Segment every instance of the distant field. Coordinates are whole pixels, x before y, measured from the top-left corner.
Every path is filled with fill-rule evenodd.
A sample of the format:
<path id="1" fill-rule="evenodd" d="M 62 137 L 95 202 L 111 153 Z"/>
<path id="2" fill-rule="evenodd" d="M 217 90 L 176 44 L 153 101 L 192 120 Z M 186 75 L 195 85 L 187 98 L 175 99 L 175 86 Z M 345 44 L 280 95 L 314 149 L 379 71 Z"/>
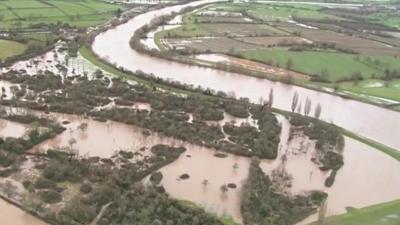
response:
<path id="1" fill-rule="evenodd" d="M 262 47 L 254 44 L 244 43 L 237 40 L 224 37 L 217 37 L 215 38 L 206 38 L 208 39 L 200 38 L 192 38 L 180 39 L 176 38 L 170 39 L 164 39 L 163 41 L 169 46 L 175 46 L 178 50 L 180 46 L 181 47 L 189 47 L 196 50 L 201 51 L 210 51 L 222 53 L 226 53 L 232 51 L 245 51 L 249 50 L 262 49 Z"/>
<path id="2" fill-rule="evenodd" d="M 264 62 L 271 62 L 284 68 L 290 58 L 292 61 L 292 68 L 293 70 L 311 75 L 317 74 L 324 70 L 328 71 L 328 79 L 332 82 L 344 77 L 350 77 L 355 72 L 360 72 L 363 77 L 368 78 L 373 75 L 382 76 L 384 70 L 378 69 L 367 65 L 360 60 L 356 60 L 356 56 L 348 54 L 330 52 L 310 51 L 297 52 L 289 51 L 285 48 L 270 48 L 270 49 L 246 51 L 240 54 L 248 59 Z M 370 57 L 371 61 L 377 59 L 384 63 L 389 68 L 400 68 L 400 60 L 390 57 L 378 56 L 380 57 Z"/>
<path id="3" fill-rule="evenodd" d="M 84 27 L 96 25 L 109 19 L 118 8 L 124 9 L 121 6 L 110 4 L 100 0 L 74 0 L 70 1 L 66 0 L 50 0 L 46 1 L 36 0 L 4 0 L 0 2 L 0 28 L 8 28 L 18 26 L 27 27 L 33 24 L 42 23 L 56 23 L 58 22 L 67 23 L 73 26 Z"/>
<path id="4" fill-rule="evenodd" d="M 288 34 L 275 28 L 271 26 L 263 24 L 239 24 L 231 23 L 233 24 L 221 23 L 202 23 L 198 24 L 185 24 L 184 26 L 173 29 L 166 32 L 163 36 L 168 37 L 187 37 L 210 36 L 239 36 L 270 35 L 285 35 Z"/>
<path id="5" fill-rule="evenodd" d="M 26 46 L 23 44 L 17 42 L 6 40 L 0 40 L 0 61 L 12 56 L 19 55 L 23 53 L 26 49 Z"/>
<path id="6" fill-rule="evenodd" d="M 373 55 L 400 56 L 400 48 L 392 47 L 377 41 L 361 38 L 355 35 L 350 35 L 326 30 L 318 29 L 309 29 L 292 24 L 288 23 L 273 23 L 282 29 L 292 33 L 293 32 L 298 32 L 303 37 L 314 42 L 334 43 L 338 47 L 355 51 L 355 52 L 366 55 Z M 386 42 L 393 42 L 393 44 L 400 44 L 400 39 L 388 38 L 385 39 L 380 37 L 382 39 Z"/>
<path id="7" fill-rule="evenodd" d="M 320 11 L 321 8 L 317 6 L 304 5 L 298 4 L 299 5 L 294 5 L 264 4 L 256 4 L 242 3 L 238 4 L 220 3 L 208 8 L 217 11 L 223 11 L 240 12 L 246 10 L 249 15 L 255 18 L 260 19 L 264 21 L 274 21 L 279 20 L 286 21 L 290 20 L 290 16 L 295 16 L 304 18 L 317 19 L 329 18 L 332 19 L 337 19 L 337 17 L 330 15 Z"/>
<path id="8" fill-rule="evenodd" d="M 349 212 L 343 215 L 335 216 L 325 219 L 323 224 L 326 225 L 398 225 L 400 220 L 400 200 L 397 200 L 390 202 L 371 206 L 360 209 L 353 209 Z M 310 225 L 316 225 L 319 223 L 313 223 Z"/>
<path id="9" fill-rule="evenodd" d="M 307 43 L 307 39 L 306 41 L 305 39 L 300 37 L 286 36 L 273 36 L 269 37 L 253 37 L 235 38 L 238 40 L 245 41 L 243 42 L 250 43 L 260 45 L 266 47 L 284 43 L 289 44 L 296 44 Z"/>

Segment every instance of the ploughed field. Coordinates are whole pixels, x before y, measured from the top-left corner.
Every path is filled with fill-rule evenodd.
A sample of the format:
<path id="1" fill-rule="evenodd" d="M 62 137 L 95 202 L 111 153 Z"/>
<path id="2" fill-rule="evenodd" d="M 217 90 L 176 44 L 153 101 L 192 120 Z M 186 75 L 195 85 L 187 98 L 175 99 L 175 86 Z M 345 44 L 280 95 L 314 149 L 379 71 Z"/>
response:
<path id="1" fill-rule="evenodd" d="M 400 89 L 394 89 L 390 83 L 395 82 L 400 78 L 400 37 L 400 29 L 397 24 L 400 19 L 394 10 L 375 7 L 357 9 L 327 8 L 302 4 L 242 3 L 215 3 L 190 12 L 186 12 L 180 19 L 174 21 L 174 26 L 157 30 L 154 37 L 159 50 L 172 52 L 176 54 L 224 54 L 287 70 L 287 79 L 278 74 L 277 79 L 292 80 L 291 71 L 308 76 L 306 81 L 295 76 L 295 83 L 310 87 L 329 88 L 338 93 L 365 100 L 379 103 L 384 100 L 386 104 L 398 103 Z M 225 64 L 229 68 L 245 73 L 235 67 L 244 67 L 233 60 L 216 62 L 212 60 L 208 60 L 210 64 L 222 68 L 221 64 Z M 377 79 L 385 83 L 384 91 L 362 85 L 360 81 L 371 82 Z M 275 75 L 270 70 L 266 75 Z M 248 73 L 253 74 L 247 66 Z M 390 22 L 382 20 L 386 17 Z"/>

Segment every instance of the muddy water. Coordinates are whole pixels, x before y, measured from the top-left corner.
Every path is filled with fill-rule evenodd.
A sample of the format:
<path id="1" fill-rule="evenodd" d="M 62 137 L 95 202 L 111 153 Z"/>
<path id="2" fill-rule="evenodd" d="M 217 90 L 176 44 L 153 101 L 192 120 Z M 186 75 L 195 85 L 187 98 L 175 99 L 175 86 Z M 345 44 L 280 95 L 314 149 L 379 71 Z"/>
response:
<path id="1" fill-rule="evenodd" d="M 2 119 L 0 119 L 0 137 L 13 137 L 17 138 L 22 137 L 25 133 L 27 131 L 28 127 L 27 125 L 10 121 Z"/>
<path id="2" fill-rule="evenodd" d="M 293 178 L 290 192 L 295 193 L 300 193 L 311 190 L 320 190 L 325 191 L 329 195 L 327 203 L 327 216 L 345 213 L 348 206 L 357 207 L 365 207 L 370 205 L 389 201 L 400 198 L 400 177 L 397 172 L 400 171 L 400 164 L 392 158 L 375 149 L 349 138 L 345 138 L 345 147 L 343 151 L 344 161 L 344 165 L 338 172 L 334 185 L 330 188 L 324 187 L 324 182 L 330 173 L 320 171 L 317 165 L 311 162 L 314 150 L 313 142 L 307 139 L 301 139 L 295 138 L 286 145 L 284 143 L 289 133 L 289 122 L 280 116 L 280 120 L 283 126 L 281 137 L 282 145 L 278 158 L 286 153 L 287 161 L 283 166 L 281 160 L 269 161 L 263 161 L 261 166 L 266 173 L 270 173 L 272 169 L 282 165 Z M 317 218 L 313 216 L 304 222 L 311 222 Z M 300 152 L 299 149 L 305 149 Z M 303 148 L 299 147 L 303 144 Z"/>
<path id="3" fill-rule="evenodd" d="M 327 189 L 313 180 L 326 176 L 315 169 L 311 179 L 307 171 L 303 172 L 302 182 L 297 188 L 302 190 L 307 189 L 320 189 L 326 191 L 329 195 L 327 202 L 327 212 L 326 216 L 341 214 L 345 213 L 348 206 L 360 208 L 375 204 L 386 202 L 400 198 L 400 178 L 398 174 L 400 167 L 399 163 L 390 157 L 365 145 L 351 139 L 346 139 L 346 148 L 344 155 L 345 166 L 339 170 L 333 187 Z M 317 214 L 315 214 L 298 224 L 304 225 L 317 220 Z M 311 181 L 307 185 L 307 180 Z M 295 170 L 295 167 L 290 170 Z"/>
<path id="4" fill-rule="evenodd" d="M 1 224 L 8 225 L 46 225 L 48 224 L 44 222 L 27 213 L 20 209 L 6 202 L 2 199 L 0 199 L 0 217 L 2 222 L 0 222 Z"/>
<path id="5" fill-rule="evenodd" d="M 240 192 L 242 184 L 248 176 L 248 171 L 250 159 L 248 158 L 230 155 L 226 158 L 219 158 L 214 156 L 215 151 L 195 146 L 186 146 L 188 149 L 177 161 L 161 169 L 164 176 L 162 183 L 169 194 L 178 199 L 189 200 L 205 208 L 207 211 L 215 213 L 221 216 L 232 217 L 236 222 L 241 222 L 240 207 Z M 225 193 L 221 191 L 221 185 L 233 183 L 239 186 L 235 189 L 230 189 Z M 189 174 L 190 178 L 186 180 L 179 179 L 180 175 L 185 173 Z M 207 185 L 203 184 L 204 180 L 208 181 Z M 237 169 L 233 168 L 236 163 Z"/>
<path id="6" fill-rule="evenodd" d="M 373 204 L 380 203 L 400 198 L 399 186 L 400 188 L 400 178 L 397 173 L 400 169 L 400 164 L 390 157 L 357 141 L 346 138 L 344 153 L 345 165 L 339 170 L 334 185 L 330 188 L 324 187 L 324 182 L 329 174 L 319 170 L 318 166 L 311 162 L 314 151 L 314 142 L 304 138 L 295 138 L 288 142 L 289 132 L 289 122 L 279 115 L 279 120 L 282 124 L 281 143 L 278 160 L 262 160 L 260 165 L 264 172 L 270 175 L 272 170 L 282 166 L 293 177 L 292 186 L 285 191 L 292 193 L 301 193 L 312 190 L 322 190 L 329 194 L 327 210 L 327 215 L 334 215 L 344 213 L 347 206 L 364 207 Z M 228 154 L 228 158 L 218 158 L 213 155 L 216 151 L 187 144 L 187 152 L 173 163 L 161 169 L 164 176 L 162 183 L 166 189 L 174 198 L 188 200 L 202 206 L 208 211 L 231 217 L 237 222 L 241 222 L 240 205 L 240 192 L 243 182 L 247 178 L 250 159 L 245 157 L 236 156 Z M 236 183 L 238 189 L 230 189 L 225 195 L 220 191 L 221 184 Z M 182 181 L 179 176 L 185 173 L 189 174 L 190 178 Z M 288 158 L 284 164 L 280 159 L 285 153 Z M 201 183 L 206 179 L 210 182 L 206 186 Z M 315 216 L 308 218 L 308 222 L 315 220 Z M 238 169 L 233 169 L 236 162 Z"/>
<path id="7" fill-rule="evenodd" d="M 56 137 L 50 140 L 44 142 L 32 149 L 33 152 L 42 152 L 52 148 L 68 148 L 76 149 L 80 155 L 89 156 L 110 157 L 119 150 L 132 151 L 136 151 L 143 147 L 150 147 L 157 144 L 166 144 L 174 146 L 180 146 L 181 141 L 176 140 L 153 134 L 149 136 L 143 135 L 143 129 L 136 127 L 112 121 L 102 122 L 96 121 L 92 119 L 84 119 L 77 116 L 68 115 L 54 114 L 59 122 L 67 121 L 70 123 L 63 126 L 68 129 Z M 81 130 L 82 124 L 87 124 L 86 128 L 82 129 Z"/>
<path id="8" fill-rule="evenodd" d="M 260 97 L 267 98 L 270 88 L 274 89 L 275 96 L 274 106 L 281 109 L 290 110 L 291 101 L 294 93 L 298 92 L 302 101 L 309 97 L 315 106 L 319 102 L 322 106 L 322 117 L 325 121 L 332 122 L 340 126 L 396 148 L 400 148 L 400 141 L 397 137 L 400 132 L 400 113 L 395 112 L 368 104 L 306 89 L 277 82 L 272 82 L 264 79 L 260 79 L 196 66 L 191 66 L 156 58 L 143 54 L 141 54 L 130 48 L 129 41 L 135 30 L 148 23 L 155 17 L 168 14 L 188 6 L 193 6 L 205 3 L 213 2 L 215 0 L 205 0 L 203 1 L 198 1 L 181 6 L 175 6 L 153 11 L 137 16 L 126 23 L 105 32 L 97 36 L 92 46 L 94 51 L 101 57 L 117 65 L 133 71 L 141 70 L 147 73 L 151 73 L 163 78 L 176 80 L 185 83 L 226 92 L 234 92 L 237 97 L 247 97 L 253 102 L 258 102 Z"/>

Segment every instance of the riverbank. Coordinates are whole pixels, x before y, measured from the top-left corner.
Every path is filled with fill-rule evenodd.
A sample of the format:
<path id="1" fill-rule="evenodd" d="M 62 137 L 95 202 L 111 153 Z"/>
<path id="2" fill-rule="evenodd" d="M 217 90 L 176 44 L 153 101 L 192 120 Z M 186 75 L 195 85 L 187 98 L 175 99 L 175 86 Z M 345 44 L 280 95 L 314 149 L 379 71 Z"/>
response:
<path id="1" fill-rule="evenodd" d="M 171 88 L 164 84 L 161 84 L 142 79 L 138 77 L 133 73 L 127 73 L 115 68 L 107 63 L 98 58 L 88 47 L 80 47 L 80 54 L 88 60 L 95 65 L 108 72 L 124 79 L 132 80 L 141 84 L 152 87 L 153 86 L 178 93 L 182 94 L 197 93 L 189 90 L 184 90 L 176 88 Z M 396 159 L 396 160 L 400 160 L 400 152 L 393 148 L 387 146 L 383 144 L 372 140 L 363 136 L 354 134 L 354 133 L 343 128 L 341 128 L 343 134 L 352 138 L 368 145 Z M 274 108 L 274 111 L 280 114 L 287 115 L 293 114 L 290 112 Z M 216 96 L 205 95 L 201 93 L 203 97 L 210 98 L 221 98 Z"/>
<path id="2" fill-rule="evenodd" d="M 389 202 L 375 205 L 359 209 L 355 208 L 349 208 L 346 214 L 330 217 L 323 220 L 323 224 L 326 225 L 344 224 L 349 225 L 363 225 L 367 224 L 382 225 L 397 225 L 400 218 L 400 200 L 396 200 Z M 309 225 L 315 225 L 320 224 L 316 222 Z"/>

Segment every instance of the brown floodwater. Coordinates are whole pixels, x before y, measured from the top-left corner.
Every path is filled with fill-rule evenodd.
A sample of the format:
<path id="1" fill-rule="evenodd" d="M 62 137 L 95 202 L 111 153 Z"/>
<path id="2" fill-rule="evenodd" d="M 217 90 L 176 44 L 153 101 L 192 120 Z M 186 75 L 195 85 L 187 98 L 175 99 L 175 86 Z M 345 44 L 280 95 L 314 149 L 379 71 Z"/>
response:
<path id="1" fill-rule="evenodd" d="M 4 137 L 2 138 L 9 137 L 13 137 L 17 138 L 22 137 L 25 133 L 27 131 L 28 127 L 27 125 L 15 122 L 2 119 L 0 119 L 0 137 Z"/>
<path id="2" fill-rule="evenodd" d="M 327 215 L 343 214 L 348 206 L 363 207 L 400 198 L 400 177 L 398 173 L 400 165 L 396 160 L 368 146 L 349 138 L 345 139 L 344 157 L 345 165 L 339 170 L 334 185 L 330 188 L 324 187 L 324 182 L 329 174 L 325 172 L 320 171 L 317 165 L 311 162 L 311 158 L 314 152 L 314 142 L 300 137 L 292 139 L 289 143 L 285 143 L 289 135 L 289 123 L 284 117 L 277 116 L 283 127 L 281 135 L 281 143 L 278 160 L 262 160 L 260 165 L 264 172 L 270 175 L 272 170 L 282 166 L 292 177 L 292 187 L 286 190 L 294 194 L 314 190 L 321 190 L 327 192 L 329 196 L 327 203 Z M 192 145 L 184 145 L 189 150 L 176 161 L 160 170 L 164 176 L 162 182 L 167 192 L 176 199 L 188 200 L 200 205 L 210 212 L 233 218 L 237 222 L 241 222 L 240 205 L 240 192 L 243 183 L 247 177 L 250 160 L 249 158 L 227 154 L 228 158 L 218 158 L 214 156 L 215 151 L 213 150 Z M 236 183 L 237 189 L 231 189 L 225 194 L 220 190 L 221 184 Z M 185 180 L 179 179 L 180 175 L 187 173 L 191 177 Z M 287 160 L 284 165 L 280 159 L 286 152 Z M 208 185 L 202 185 L 204 180 L 208 180 Z M 316 216 L 308 218 L 310 223 Z M 233 168 L 236 163 L 237 169 Z"/>
<path id="3" fill-rule="evenodd" d="M 101 122 L 91 119 L 87 119 L 72 115 L 52 114 L 59 122 L 68 121 L 68 124 L 63 125 L 67 130 L 57 136 L 34 147 L 31 151 L 36 152 L 42 152 L 52 148 L 70 148 L 72 142 L 72 149 L 77 149 L 80 155 L 89 156 L 110 157 L 120 150 L 131 151 L 136 151 L 143 147 L 150 147 L 157 144 L 166 144 L 174 146 L 180 146 L 182 142 L 181 141 L 166 137 L 153 133 L 149 136 L 143 135 L 143 129 L 133 126 L 121 123 L 111 121 Z M 86 129 L 81 129 L 83 123 L 87 125 Z"/>
<path id="4" fill-rule="evenodd" d="M 228 154 L 226 158 L 220 158 L 213 156 L 217 151 L 191 145 L 184 145 L 188 150 L 177 160 L 171 164 L 164 167 L 160 170 L 163 176 L 162 184 L 168 193 L 175 198 L 183 200 L 188 200 L 201 206 L 208 211 L 222 216 L 231 217 L 236 221 L 241 223 L 240 204 L 240 194 L 242 184 L 248 176 L 248 171 L 250 160 L 249 158 Z M 224 193 L 220 189 L 223 184 L 227 185 L 231 183 L 238 185 L 236 189 L 229 188 L 228 192 Z M 187 173 L 191 178 L 184 180 L 179 178 L 182 174 Z M 203 184 L 204 180 L 208 181 L 207 185 Z"/>
<path id="5" fill-rule="evenodd" d="M 130 48 L 129 41 L 135 30 L 150 22 L 155 17 L 167 14 L 181 9 L 187 6 L 195 6 L 204 3 L 214 2 L 214 0 L 206 0 L 193 2 L 182 6 L 175 6 L 148 12 L 140 15 L 130 20 L 126 23 L 109 30 L 97 36 L 92 46 L 94 51 L 101 57 L 106 60 L 117 65 L 133 71 L 140 70 L 148 73 L 152 73 L 159 77 L 175 80 L 184 83 L 225 92 L 233 92 L 238 97 L 247 97 L 253 102 L 258 103 L 260 98 L 266 99 L 271 88 L 274 89 L 275 98 L 273 106 L 281 109 L 290 110 L 293 93 L 297 92 L 300 96 L 300 100 L 304 102 L 307 97 L 311 99 L 314 107 L 318 102 L 322 107 L 322 119 L 336 124 L 347 129 L 396 148 L 400 148 L 400 139 L 397 137 L 400 132 L 400 113 L 372 105 L 336 96 L 278 82 L 274 82 L 267 80 L 195 66 L 191 66 L 162 59 L 152 57 L 145 54 L 141 54 Z"/>
<path id="6" fill-rule="evenodd" d="M 7 202 L 2 199 L 0 199 L 0 216 L 1 220 L 0 224 L 7 225 L 48 225 L 48 224 L 33 216 L 29 214 L 17 207 Z"/>

